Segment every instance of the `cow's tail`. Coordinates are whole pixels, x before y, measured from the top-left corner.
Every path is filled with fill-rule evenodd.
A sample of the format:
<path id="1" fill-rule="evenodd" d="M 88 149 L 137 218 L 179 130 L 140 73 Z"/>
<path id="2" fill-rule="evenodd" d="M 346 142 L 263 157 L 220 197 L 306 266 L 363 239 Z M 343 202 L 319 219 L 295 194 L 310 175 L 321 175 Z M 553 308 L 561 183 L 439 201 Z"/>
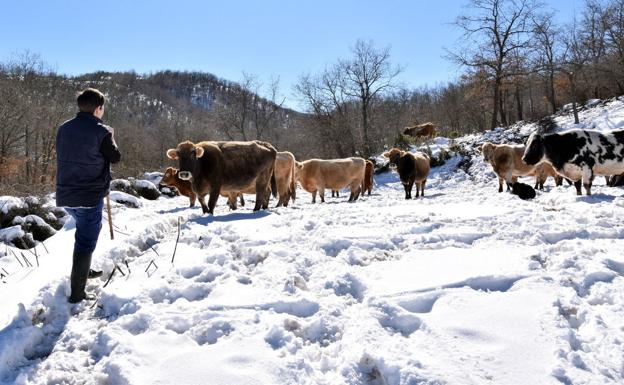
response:
<path id="1" fill-rule="evenodd" d="M 293 158 L 293 165 L 291 169 L 291 175 L 290 192 L 290 196 L 293 202 L 295 202 L 296 196 L 296 186 L 297 182 L 296 179 L 296 171 L 295 173 L 296 164 Z"/>
<path id="2" fill-rule="evenodd" d="M 277 193 L 278 193 L 277 189 L 277 185 L 275 175 L 275 167 L 274 167 L 271 174 L 271 179 L 270 179 L 272 194 L 274 198 L 277 198 Z"/>

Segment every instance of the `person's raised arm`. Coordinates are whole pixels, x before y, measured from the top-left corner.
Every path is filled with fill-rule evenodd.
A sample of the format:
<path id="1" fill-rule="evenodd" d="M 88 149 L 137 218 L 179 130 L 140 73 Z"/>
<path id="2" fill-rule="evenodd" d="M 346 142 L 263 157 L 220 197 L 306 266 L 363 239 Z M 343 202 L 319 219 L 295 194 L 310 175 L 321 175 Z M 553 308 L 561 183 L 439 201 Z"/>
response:
<path id="1" fill-rule="evenodd" d="M 119 162 L 121 158 L 121 154 L 113 138 L 113 132 L 107 134 L 102 142 L 100 148 L 100 152 L 109 162 L 114 164 Z"/>

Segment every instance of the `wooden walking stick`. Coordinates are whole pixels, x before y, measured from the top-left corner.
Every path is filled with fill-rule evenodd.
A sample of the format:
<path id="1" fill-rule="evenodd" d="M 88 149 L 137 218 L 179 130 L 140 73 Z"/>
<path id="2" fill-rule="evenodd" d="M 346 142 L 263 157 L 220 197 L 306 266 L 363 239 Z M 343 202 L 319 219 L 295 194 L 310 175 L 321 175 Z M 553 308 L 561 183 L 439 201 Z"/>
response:
<path id="1" fill-rule="evenodd" d="M 114 235 L 113 228 L 111 210 L 109 194 L 106 197 L 106 202 L 108 218 L 109 227 L 111 240 L 114 240 Z"/>

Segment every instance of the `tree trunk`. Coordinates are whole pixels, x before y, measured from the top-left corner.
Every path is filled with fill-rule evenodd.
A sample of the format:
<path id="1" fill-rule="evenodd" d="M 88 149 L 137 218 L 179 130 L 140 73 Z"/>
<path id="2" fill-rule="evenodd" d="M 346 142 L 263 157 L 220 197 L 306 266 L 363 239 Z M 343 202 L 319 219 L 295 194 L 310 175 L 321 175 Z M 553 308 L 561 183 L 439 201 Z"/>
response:
<path id="1" fill-rule="evenodd" d="M 492 118 L 490 126 L 490 129 L 495 129 L 498 125 L 499 103 L 499 97 L 500 79 L 496 79 L 494 83 L 493 92 L 494 96 L 493 103 L 493 107 Z"/>
<path id="2" fill-rule="evenodd" d="M 506 98 L 507 92 L 505 92 L 505 97 L 503 97 L 502 90 L 499 90 L 499 102 L 500 104 L 499 108 L 501 120 L 500 119 L 501 126 L 505 127 L 508 126 L 506 106 Z"/>
<path id="3" fill-rule="evenodd" d="M 520 89 L 517 83 L 515 86 L 515 95 L 517 111 L 517 120 L 521 121 L 524 120 L 523 113 L 523 106 L 522 102 Z"/>
<path id="4" fill-rule="evenodd" d="M 555 93 L 554 84 L 554 71 L 550 70 L 552 71 L 549 71 L 549 100 L 551 105 L 552 113 L 553 114 L 555 114 L 557 110 L 556 105 Z"/>
<path id="5" fill-rule="evenodd" d="M 575 122 L 575 124 L 579 124 L 579 121 L 577 107 L 577 103 L 576 88 L 574 76 L 573 74 L 569 74 L 569 80 L 570 78 L 572 97 L 573 111 Z"/>

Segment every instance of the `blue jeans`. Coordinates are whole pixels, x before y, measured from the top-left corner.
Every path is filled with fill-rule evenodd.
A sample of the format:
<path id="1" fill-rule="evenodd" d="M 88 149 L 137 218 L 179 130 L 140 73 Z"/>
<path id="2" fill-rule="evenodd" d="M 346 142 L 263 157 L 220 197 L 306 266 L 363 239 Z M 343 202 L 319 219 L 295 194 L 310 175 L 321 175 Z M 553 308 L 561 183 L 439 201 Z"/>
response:
<path id="1" fill-rule="evenodd" d="M 92 253 L 95 249 L 100 231 L 102 227 L 102 217 L 103 201 L 100 201 L 100 203 L 94 207 L 90 208 L 66 208 L 66 210 L 74 219 L 76 223 L 74 253 Z"/>

